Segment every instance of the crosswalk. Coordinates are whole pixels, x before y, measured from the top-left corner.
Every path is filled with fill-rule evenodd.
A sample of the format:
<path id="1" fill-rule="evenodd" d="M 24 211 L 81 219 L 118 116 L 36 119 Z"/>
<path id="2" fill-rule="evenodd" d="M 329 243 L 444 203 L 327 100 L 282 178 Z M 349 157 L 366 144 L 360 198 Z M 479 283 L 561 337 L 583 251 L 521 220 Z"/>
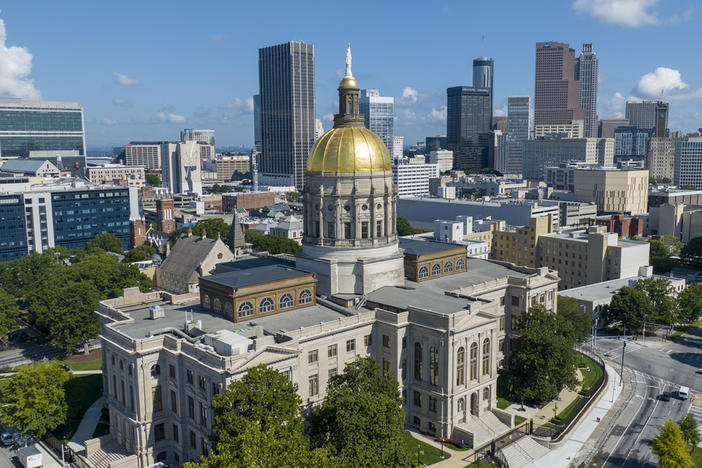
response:
<path id="1" fill-rule="evenodd" d="M 692 414 L 696 421 L 697 421 L 698 425 L 702 425 L 702 407 L 698 407 L 693 405 L 691 405 L 689 409 L 689 413 Z"/>

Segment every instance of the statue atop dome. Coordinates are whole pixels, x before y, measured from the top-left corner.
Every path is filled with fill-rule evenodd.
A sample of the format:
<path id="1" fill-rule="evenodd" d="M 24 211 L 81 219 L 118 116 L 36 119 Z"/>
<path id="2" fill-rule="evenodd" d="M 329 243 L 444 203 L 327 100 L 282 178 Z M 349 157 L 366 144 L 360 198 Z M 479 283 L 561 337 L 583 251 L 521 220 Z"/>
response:
<path id="1" fill-rule="evenodd" d="M 347 47 L 345 63 L 346 63 L 346 69 L 345 73 L 344 78 L 352 78 L 351 66 L 352 58 L 350 46 L 350 43 L 348 43 Z"/>

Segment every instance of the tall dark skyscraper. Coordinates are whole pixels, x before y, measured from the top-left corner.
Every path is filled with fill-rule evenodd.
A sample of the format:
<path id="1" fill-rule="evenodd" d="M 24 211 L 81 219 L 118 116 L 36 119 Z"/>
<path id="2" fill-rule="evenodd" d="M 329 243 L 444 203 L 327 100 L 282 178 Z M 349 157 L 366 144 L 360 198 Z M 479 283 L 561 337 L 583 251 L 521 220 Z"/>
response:
<path id="1" fill-rule="evenodd" d="M 598 65 L 598 60 L 591 43 L 585 43 L 581 54 L 576 63 L 575 79 L 579 81 L 580 85 L 580 107 L 585 111 L 584 134 L 585 137 L 596 137 L 598 130 L 597 107 Z"/>
<path id="2" fill-rule="evenodd" d="M 669 103 L 664 101 L 643 100 L 645 101 L 626 101 L 626 118 L 629 119 L 631 125 L 639 129 L 648 130 L 653 129 L 656 137 L 665 137 L 667 128 Z"/>
<path id="3" fill-rule="evenodd" d="M 490 88 L 457 86 L 447 89 L 447 143 L 448 149 L 454 151 L 454 167 L 458 169 L 479 169 L 488 166 L 488 135 L 491 125 L 491 108 L 490 104 L 491 92 Z"/>
<path id="4" fill-rule="evenodd" d="M 473 60 L 473 87 L 490 88 L 490 114 L 492 118 L 494 106 L 493 105 L 494 92 L 493 87 L 494 63 L 493 59 L 484 56 Z"/>
<path id="5" fill-rule="evenodd" d="M 262 151 L 259 169 L 259 179 L 262 184 L 275 185 L 294 185 L 299 191 L 303 188 L 307 157 L 314 142 L 315 128 L 314 45 L 299 42 L 286 43 L 259 49 L 259 75 Z"/>
<path id="6" fill-rule="evenodd" d="M 508 103 L 507 130 L 503 143 L 507 148 L 503 148 L 504 160 L 498 169 L 511 174 L 521 173 L 522 169 L 523 149 L 524 144 L 523 142 L 529 138 L 529 126 L 530 96 L 508 96 Z"/>
<path id="7" fill-rule="evenodd" d="M 575 76 L 576 61 L 574 51 L 567 43 L 551 42 L 537 42 L 536 47 L 535 78 L 534 109 L 534 123 L 535 127 L 543 125 L 562 125 L 571 124 L 575 121 L 584 121 L 585 113 L 580 104 L 580 85 Z M 537 134 L 539 129 L 535 129 Z"/>

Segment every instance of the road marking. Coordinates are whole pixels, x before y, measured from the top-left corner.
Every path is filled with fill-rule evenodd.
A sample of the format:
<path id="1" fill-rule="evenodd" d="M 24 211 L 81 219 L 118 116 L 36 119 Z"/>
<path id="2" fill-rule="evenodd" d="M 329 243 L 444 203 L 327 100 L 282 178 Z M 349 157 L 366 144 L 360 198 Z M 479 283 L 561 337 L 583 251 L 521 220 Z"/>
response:
<path id="1" fill-rule="evenodd" d="M 660 401 L 656 399 L 656 402 L 647 419 L 636 438 L 634 443 L 632 447 L 635 447 L 638 443 L 640 438 L 644 431 L 646 427 L 649 423 Z M 628 451 L 627 455 L 624 461 L 621 466 L 622 468 L 626 464 L 632 451 Z M 665 384 L 662 389 L 665 390 Z M 660 391 L 660 387 L 657 387 Z M 626 429 L 625 432 L 626 434 Z"/>
<path id="2" fill-rule="evenodd" d="M 622 433 L 622 436 L 620 436 L 615 445 L 608 455 L 603 464 L 604 467 L 607 464 L 609 459 L 613 453 L 615 453 L 620 443 L 623 438 L 623 434 L 626 433 L 641 409 L 641 408 L 646 400 L 642 397 L 640 398 L 642 399 L 641 403 L 637 409 Z M 636 388 L 632 388 L 632 392 L 635 392 Z M 640 397 L 638 394 L 635 396 Z"/>

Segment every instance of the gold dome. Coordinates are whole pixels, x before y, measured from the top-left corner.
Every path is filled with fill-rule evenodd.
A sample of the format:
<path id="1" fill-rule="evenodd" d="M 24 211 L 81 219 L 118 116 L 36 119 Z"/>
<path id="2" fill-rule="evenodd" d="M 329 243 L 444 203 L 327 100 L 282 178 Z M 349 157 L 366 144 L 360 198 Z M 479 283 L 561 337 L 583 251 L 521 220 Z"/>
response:
<path id="1" fill-rule="evenodd" d="M 387 171 L 391 171 L 391 159 L 387 148 L 381 139 L 373 132 L 363 127 L 335 127 L 324 133 L 315 143 L 308 158 L 307 167 L 307 172 L 334 173 L 367 173 Z"/>
<path id="2" fill-rule="evenodd" d="M 355 78 L 351 76 L 351 77 L 343 77 L 339 85 L 339 88 L 359 88 L 359 86 Z"/>

